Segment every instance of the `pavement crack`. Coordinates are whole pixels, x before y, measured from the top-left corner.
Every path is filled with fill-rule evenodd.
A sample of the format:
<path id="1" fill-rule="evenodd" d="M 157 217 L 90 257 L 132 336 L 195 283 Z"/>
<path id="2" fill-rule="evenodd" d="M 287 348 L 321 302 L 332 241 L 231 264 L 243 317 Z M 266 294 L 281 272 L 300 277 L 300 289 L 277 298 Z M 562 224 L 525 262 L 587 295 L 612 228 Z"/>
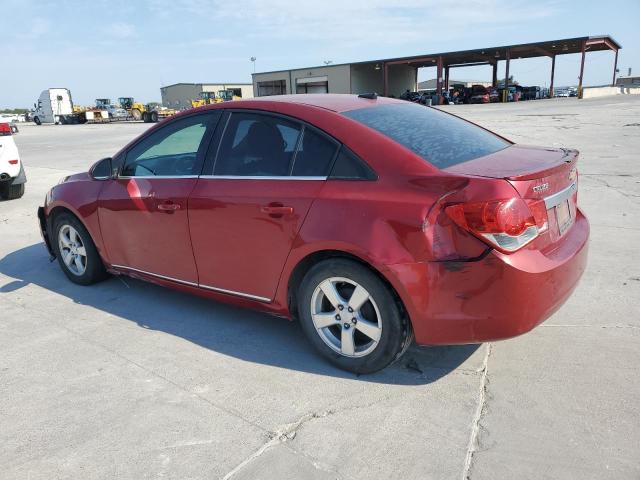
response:
<path id="1" fill-rule="evenodd" d="M 385 397 L 363 405 L 355 405 L 339 409 L 331 408 L 318 412 L 312 412 L 304 414 L 300 418 L 293 422 L 280 425 L 268 433 L 268 439 L 261 447 L 246 458 L 224 476 L 221 480 L 228 480 L 250 463 L 259 457 L 271 448 L 285 443 L 294 440 L 300 429 L 306 424 L 315 420 L 325 418 L 337 414 L 349 411 L 368 408 L 382 402 L 389 400 L 393 396 L 385 396 Z M 320 468 L 315 459 L 312 462 L 316 468 L 325 470 L 327 469 Z M 313 460 L 306 455 L 302 454 L 308 459 Z M 334 470 L 329 473 L 338 474 Z M 296 453 L 302 453 L 292 449 Z"/>
<path id="2" fill-rule="evenodd" d="M 488 361 L 491 354 L 492 346 L 489 342 L 486 351 L 481 370 L 481 377 L 478 394 L 478 401 L 475 413 L 471 425 L 471 429 L 462 475 L 462 480 L 469 480 L 474 455 L 478 449 L 478 439 L 480 428 L 480 422 L 482 417 L 486 411 L 486 407 L 488 383 Z"/>
<path id="3" fill-rule="evenodd" d="M 612 185 L 605 179 L 594 176 L 589 176 L 589 178 L 606 187 L 611 189 L 624 196 L 628 198 L 640 198 L 640 195 L 624 191 L 622 188 Z"/>
<path id="4" fill-rule="evenodd" d="M 246 458 L 224 476 L 221 480 L 228 480 L 250 463 L 262 455 L 269 449 L 290 440 L 294 439 L 299 429 L 306 423 L 314 419 L 327 417 L 335 412 L 331 410 L 326 410 L 319 413 L 315 412 L 307 413 L 294 422 L 281 425 L 268 433 L 268 441 L 264 443 L 261 447 Z"/>

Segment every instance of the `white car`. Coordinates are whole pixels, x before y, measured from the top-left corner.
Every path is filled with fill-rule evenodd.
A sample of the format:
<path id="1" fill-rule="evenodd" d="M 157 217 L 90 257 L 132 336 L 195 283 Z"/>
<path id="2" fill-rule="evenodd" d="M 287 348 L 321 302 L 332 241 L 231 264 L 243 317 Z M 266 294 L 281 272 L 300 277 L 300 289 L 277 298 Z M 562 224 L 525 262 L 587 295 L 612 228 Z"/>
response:
<path id="1" fill-rule="evenodd" d="M 18 116 L 17 114 L 1 113 L 0 114 L 0 122 L 5 123 L 10 123 L 19 121 Z"/>
<path id="2" fill-rule="evenodd" d="M 19 198 L 23 196 L 25 189 L 26 177 L 16 144 L 13 138 L 13 131 L 9 123 L 0 123 L 0 198 L 8 200 Z"/>

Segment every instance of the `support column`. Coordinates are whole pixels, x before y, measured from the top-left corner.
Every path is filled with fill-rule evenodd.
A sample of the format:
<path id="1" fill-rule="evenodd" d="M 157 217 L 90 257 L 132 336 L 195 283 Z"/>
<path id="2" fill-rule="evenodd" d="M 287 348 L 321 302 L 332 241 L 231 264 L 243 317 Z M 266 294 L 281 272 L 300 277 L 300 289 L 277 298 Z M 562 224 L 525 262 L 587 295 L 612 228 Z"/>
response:
<path id="1" fill-rule="evenodd" d="M 388 78 L 389 74 L 388 69 L 388 65 L 385 61 L 383 64 L 383 96 L 387 97 L 389 96 L 388 85 Z"/>
<path id="2" fill-rule="evenodd" d="M 556 57 L 554 54 L 552 57 L 551 71 L 550 86 L 549 93 L 549 97 L 552 98 L 554 97 L 554 83 L 555 63 Z"/>
<path id="3" fill-rule="evenodd" d="M 450 67 L 448 66 L 445 67 L 445 72 L 444 88 L 448 93 L 450 85 L 449 84 L 449 75 Z"/>
<path id="4" fill-rule="evenodd" d="M 586 42 L 584 41 L 582 42 L 581 53 L 581 62 L 579 79 L 578 94 L 578 98 L 583 98 L 582 90 L 583 88 L 583 79 L 584 69 L 586 50 Z"/>
<path id="5" fill-rule="evenodd" d="M 615 56 L 613 72 L 612 86 L 615 86 L 616 78 L 617 63 L 618 57 L 618 50 L 615 51 Z"/>
<path id="6" fill-rule="evenodd" d="M 442 69 L 443 71 L 442 57 L 438 57 L 437 62 L 437 81 L 436 85 L 437 103 L 439 105 L 441 104 L 442 94 L 442 76 L 443 74 Z"/>
<path id="7" fill-rule="evenodd" d="M 510 56 L 510 51 L 508 48 L 506 51 L 506 59 L 505 78 L 503 94 L 503 101 L 504 103 L 508 102 L 509 84 L 509 78 Z"/>
<path id="8" fill-rule="evenodd" d="M 493 68 L 492 83 L 492 87 L 497 87 L 497 72 L 498 62 L 496 61 L 492 64 Z"/>

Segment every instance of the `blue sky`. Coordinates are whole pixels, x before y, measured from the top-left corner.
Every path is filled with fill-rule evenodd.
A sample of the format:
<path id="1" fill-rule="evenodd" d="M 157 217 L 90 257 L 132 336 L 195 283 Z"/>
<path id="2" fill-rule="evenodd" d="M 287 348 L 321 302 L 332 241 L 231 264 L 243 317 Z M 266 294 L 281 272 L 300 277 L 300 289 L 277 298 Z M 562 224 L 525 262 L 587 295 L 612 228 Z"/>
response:
<path id="1" fill-rule="evenodd" d="M 30 106 L 44 88 L 62 86 L 70 88 L 77 103 L 91 104 L 95 98 L 129 96 L 146 102 L 160 99 L 159 86 L 180 82 L 251 82 L 251 56 L 257 57 L 256 70 L 263 71 L 318 65 L 327 59 L 336 63 L 457 50 L 589 35 L 610 34 L 622 45 L 618 64 L 622 74 L 631 66 L 640 75 L 640 0 L 618 0 L 609 4 L 598 1 L 545 1 L 465 0 L 458 2 L 431 1 L 329 0 L 313 2 L 274 0 L 236 0 L 223 2 L 210 0 L 109 0 L 74 1 L 1 0 L 0 32 L 3 39 L 2 68 L 0 75 L 0 108 Z M 550 59 L 512 61 L 511 71 L 522 84 L 543 85 L 549 81 Z M 613 52 L 595 52 L 587 56 L 585 79 L 586 85 L 605 84 L 612 80 Z M 576 84 L 579 71 L 579 55 L 565 55 L 556 60 L 556 85 Z M 490 66 L 452 70 L 451 78 L 491 79 Z M 435 77 L 435 72 L 431 69 L 420 72 L 420 80 Z"/>

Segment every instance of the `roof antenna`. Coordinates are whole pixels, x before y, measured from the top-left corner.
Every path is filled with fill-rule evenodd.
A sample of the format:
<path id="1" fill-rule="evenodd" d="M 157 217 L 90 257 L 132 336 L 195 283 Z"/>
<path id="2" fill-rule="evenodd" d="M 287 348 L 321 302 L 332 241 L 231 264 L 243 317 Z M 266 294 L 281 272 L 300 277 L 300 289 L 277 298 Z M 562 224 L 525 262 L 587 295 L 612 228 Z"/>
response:
<path id="1" fill-rule="evenodd" d="M 372 92 L 370 93 L 363 93 L 358 95 L 358 98 L 361 98 L 375 100 L 379 97 L 378 96 L 376 92 Z"/>

